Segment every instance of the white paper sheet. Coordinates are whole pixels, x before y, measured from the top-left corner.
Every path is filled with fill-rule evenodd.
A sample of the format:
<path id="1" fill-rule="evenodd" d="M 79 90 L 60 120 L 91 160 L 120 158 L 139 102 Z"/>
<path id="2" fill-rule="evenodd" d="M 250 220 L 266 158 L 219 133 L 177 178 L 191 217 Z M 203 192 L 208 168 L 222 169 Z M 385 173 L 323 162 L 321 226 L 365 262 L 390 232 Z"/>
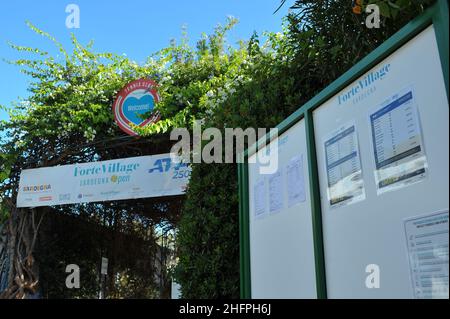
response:
<path id="1" fill-rule="evenodd" d="M 265 179 L 260 179 L 254 186 L 254 197 L 255 213 L 255 217 L 262 217 L 266 212 L 266 188 Z"/>
<path id="2" fill-rule="evenodd" d="M 405 230 L 410 268 L 411 279 L 415 298 L 426 299 L 449 299 L 449 212 L 447 211 L 435 213 L 406 220 L 404 224 Z"/>
<path id="3" fill-rule="evenodd" d="M 295 157 L 291 159 L 287 166 L 286 174 L 287 174 L 288 203 L 288 208 L 298 204 L 306 201 L 305 187 L 305 183 L 303 167 L 303 156 L 301 155 Z"/>
<path id="4" fill-rule="evenodd" d="M 269 178 L 269 190 L 270 212 L 272 213 L 276 213 L 280 211 L 284 206 L 284 198 L 283 193 L 284 195 L 283 184 L 283 178 L 282 169 L 279 169 L 276 173 L 272 174 Z"/>
<path id="5" fill-rule="evenodd" d="M 351 204 L 365 199 L 365 192 L 358 141 L 356 127 L 355 123 L 350 123 L 341 127 L 326 138 L 324 142 L 326 161 L 326 167 L 328 183 L 328 198 L 330 206 L 334 207 Z"/>
<path id="6" fill-rule="evenodd" d="M 421 180 L 426 176 L 427 162 L 424 150 L 423 142 L 418 112 L 413 89 L 410 87 L 401 91 L 384 102 L 369 116 L 372 135 L 372 142 L 376 168 L 375 173 L 378 194 L 398 189 Z"/>

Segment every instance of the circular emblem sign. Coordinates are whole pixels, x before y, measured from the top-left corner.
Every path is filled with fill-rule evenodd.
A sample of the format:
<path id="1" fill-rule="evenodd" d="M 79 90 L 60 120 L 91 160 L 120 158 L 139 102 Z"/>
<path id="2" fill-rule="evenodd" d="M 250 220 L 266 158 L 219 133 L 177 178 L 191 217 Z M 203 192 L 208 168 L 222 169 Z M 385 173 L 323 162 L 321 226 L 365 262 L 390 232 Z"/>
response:
<path id="1" fill-rule="evenodd" d="M 132 125 L 143 127 L 149 124 L 154 123 L 160 120 L 160 114 L 153 112 L 155 104 L 160 100 L 156 89 L 157 85 L 154 81 L 147 79 L 139 79 L 128 84 L 119 92 L 113 105 L 113 109 L 115 120 L 121 129 L 126 133 L 133 136 L 138 134 L 132 129 Z"/>

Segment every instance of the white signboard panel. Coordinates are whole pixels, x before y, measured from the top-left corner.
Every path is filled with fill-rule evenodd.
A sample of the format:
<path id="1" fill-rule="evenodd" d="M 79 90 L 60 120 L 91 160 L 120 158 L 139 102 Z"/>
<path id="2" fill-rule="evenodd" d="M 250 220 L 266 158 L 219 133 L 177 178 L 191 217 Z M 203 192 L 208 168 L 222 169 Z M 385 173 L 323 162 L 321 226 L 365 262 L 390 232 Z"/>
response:
<path id="1" fill-rule="evenodd" d="M 404 225 L 404 220 L 433 212 L 449 210 L 449 107 L 434 29 L 431 25 L 394 53 L 322 105 L 313 112 L 321 194 L 327 292 L 329 298 L 414 298 L 415 294 L 411 283 L 410 268 Z M 324 143 L 331 132 L 349 123 L 354 123 L 360 158 L 365 199 L 332 208 L 328 199 L 329 171 Z M 380 287 L 365 286 L 368 275 L 379 276 Z M 366 273 L 367 265 L 378 265 L 379 274 Z M 358 170 L 357 162 L 353 156 L 353 170 Z M 354 183 L 342 183 L 350 191 Z"/>
<path id="2" fill-rule="evenodd" d="M 308 299 L 317 298 L 315 273 L 312 222 L 308 173 L 307 152 L 304 121 L 303 119 L 278 138 L 278 147 L 279 155 L 277 171 L 269 175 L 261 174 L 259 169 L 261 165 L 255 158 L 260 158 L 255 154 L 249 157 L 249 196 L 251 291 L 252 298 L 303 298 Z M 269 146 L 260 150 L 258 154 L 266 152 Z"/>
<path id="3" fill-rule="evenodd" d="M 191 170 L 187 164 L 173 162 L 170 154 L 160 154 L 162 155 L 147 156 L 79 164 L 34 169 L 24 170 L 21 173 L 17 203 L 17 207 L 33 207 L 94 202 L 179 195 L 184 194 L 190 176 Z"/>

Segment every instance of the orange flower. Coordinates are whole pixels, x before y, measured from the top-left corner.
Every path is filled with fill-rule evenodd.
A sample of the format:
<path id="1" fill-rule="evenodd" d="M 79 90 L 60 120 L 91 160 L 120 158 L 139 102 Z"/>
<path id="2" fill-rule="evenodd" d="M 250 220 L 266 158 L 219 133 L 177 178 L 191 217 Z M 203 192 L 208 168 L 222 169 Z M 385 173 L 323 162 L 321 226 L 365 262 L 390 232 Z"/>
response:
<path id="1" fill-rule="evenodd" d="M 361 14 L 362 12 L 362 5 L 363 1 L 361 0 L 354 0 L 352 3 L 352 10 L 354 14 Z"/>

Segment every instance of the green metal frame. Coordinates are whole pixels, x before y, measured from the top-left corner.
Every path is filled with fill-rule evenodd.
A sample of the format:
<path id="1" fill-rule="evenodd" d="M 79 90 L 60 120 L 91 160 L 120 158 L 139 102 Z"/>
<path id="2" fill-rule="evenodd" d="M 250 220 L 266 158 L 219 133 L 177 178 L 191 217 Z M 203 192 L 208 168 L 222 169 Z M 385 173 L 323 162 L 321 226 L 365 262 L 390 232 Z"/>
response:
<path id="1" fill-rule="evenodd" d="M 427 27 L 433 24 L 435 31 L 443 72 L 447 96 L 449 98 L 449 13 L 449 8 L 447 0 L 439 0 L 421 15 L 410 22 L 381 45 L 317 95 L 278 125 L 279 135 L 281 135 L 298 122 L 305 119 L 307 139 L 307 156 L 309 164 L 309 175 L 311 194 L 311 202 L 316 274 L 317 298 L 326 300 L 327 294 L 322 226 L 322 218 L 319 183 L 313 120 L 312 115 L 313 111 L 376 65 L 389 56 Z M 241 298 L 246 299 L 251 298 L 250 238 L 249 229 L 249 196 L 248 173 L 248 158 L 256 152 L 260 146 L 266 145 L 275 137 L 268 135 L 245 151 L 243 155 L 243 160 L 238 167 L 239 194 L 240 200 L 240 281 L 241 285 L 240 290 Z"/>

